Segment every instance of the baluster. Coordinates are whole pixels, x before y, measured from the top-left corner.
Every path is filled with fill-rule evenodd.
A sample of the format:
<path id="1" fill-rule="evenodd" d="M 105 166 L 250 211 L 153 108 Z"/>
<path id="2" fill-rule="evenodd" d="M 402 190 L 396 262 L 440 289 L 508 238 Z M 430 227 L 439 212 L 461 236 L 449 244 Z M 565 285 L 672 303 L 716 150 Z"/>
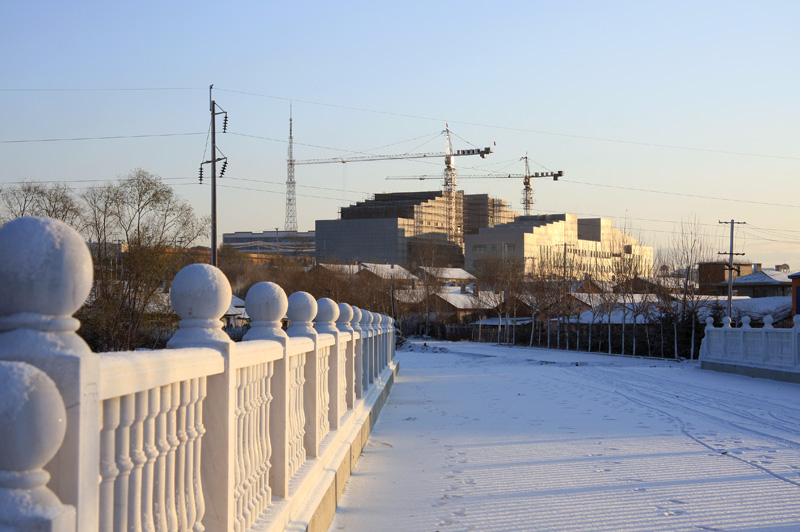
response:
<path id="1" fill-rule="evenodd" d="M 271 454 L 271 447 L 269 433 L 269 413 L 272 397 L 270 393 L 270 384 L 272 376 L 272 363 L 262 364 L 262 376 L 260 381 L 261 395 L 262 400 L 260 407 L 260 430 L 259 441 L 261 444 L 261 457 L 259 490 L 260 494 L 260 510 L 266 508 L 271 501 L 271 492 L 269 484 L 269 477 Z"/>
<path id="2" fill-rule="evenodd" d="M 244 531 L 244 500 L 245 496 L 244 489 L 244 455 L 243 451 L 244 447 L 243 436 L 244 410 L 243 391 L 244 369 L 235 369 L 236 400 L 234 412 L 236 431 L 236 444 L 234 472 L 234 480 L 235 486 L 234 495 L 236 503 L 235 502 L 234 531 L 239 532 Z"/>
<path id="3" fill-rule="evenodd" d="M 128 530 L 128 511 L 130 484 L 130 473 L 134 465 L 130 455 L 130 428 L 135 418 L 135 401 L 133 395 L 127 395 L 120 398 L 120 423 L 117 432 L 115 451 L 116 455 L 116 464 L 119 471 L 115 484 L 114 501 L 114 531 Z"/>
<path id="4" fill-rule="evenodd" d="M 194 444 L 194 480 L 193 487 L 195 495 L 196 513 L 196 521 L 192 532 L 202 532 L 206 529 L 202 523 L 205 513 L 205 500 L 202 488 L 201 468 L 202 446 L 202 439 L 206 431 L 203 421 L 203 406 L 207 393 L 207 377 L 202 377 L 197 379 L 197 383 L 198 389 L 195 410 L 195 429 L 198 435 Z"/>
<path id="5" fill-rule="evenodd" d="M 194 497 L 195 484 L 194 479 L 194 466 L 195 462 L 194 455 L 194 444 L 198 434 L 195 428 L 195 405 L 198 397 L 196 379 L 181 382 L 182 393 L 187 399 L 185 424 L 187 437 L 185 445 L 185 473 L 184 490 L 186 503 L 187 529 L 194 528 L 196 521 L 196 505 Z"/>
<path id="6" fill-rule="evenodd" d="M 346 408 L 353 408 L 355 401 L 355 370 L 354 363 L 356 339 L 354 330 L 351 324 L 353 317 L 353 310 L 351 306 L 345 303 L 338 303 L 340 314 L 336 322 L 338 329 L 344 333 L 349 333 L 351 339 L 346 343 L 345 356 L 345 369 L 343 379 L 346 392 Z"/>
<path id="7" fill-rule="evenodd" d="M 131 427 L 131 447 L 130 454 L 133 466 L 130 476 L 130 485 L 128 507 L 128 525 L 131 530 L 137 531 L 142 529 L 142 497 L 143 487 L 142 480 L 143 467 L 147 460 L 144 448 L 144 422 L 149 410 L 147 401 L 148 397 L 148 392 L 139 392 L 134 395 L 134 407 L 135 414 L 134 421 Z"/>
<path id="8" fill-rule="evenodd" d="M 340 384 L 344 379 L 344 373 L 340 362 L 343 358 L 341 345 L 342 339 L 340 332 L 335 323 L 340 314 L 339 306 L 332 300 L 328 298 L 323 298 L 317 301 L 318 309 L 316 320 L 316 329 L 318 333 L 331 334 L 334 338 L 333 346 L 326 348 L 327 358 L 321 366 L 321 382 L 324 388 L 320 395 L 322 409 L 325 419 L 319 421 L 323 431 L 321 437 L 331 430 L 338 429 L 341 418 L 345 410 L 341 407 L 344 397 Z"/>
<path id="9" fill-rule="evenodd" d="M 354 346 L 354 370 L 355 374 L 354 379 L 355 397 L 359 399 L 363 397 L 364 387 L 363 355 L 364 353 L 364 332 L 361 326 L 362 311 L 357 307 L 353 306 L 353 317 L 351 321 L 351 325 L 358 337 Z"/>
<path id="10" fill-rule="evenodd" d="M 172 532 L 179 530 L 178 506 L 175 498 L 176 488 L 176 452 L 180 442 L 177 436 L 177 411 L 179 404 L 179 396 L 177 392 L 178 383 L 162 387 L 162 403 L 167 412 L 166 417 L 166 440 L 165 479 L 165 490 L 166 496 L 164 512 L 166 515 L 168 531 Z"/>
<path id="11" fill-rule="evenodd" d="M 172 400 L 174 405 L 176 405 L 175 416 L 175 431 L 174 433 L 177 443 L 174 453 L 174 498 L 175 508 L 178 525 L 179 530 L 183 531 L 187 528 L 185 499 L 183 495 L 184 491 L 185 465 L 185 445 L 187 438 L 185 427 L 186 417 L 186 406 L 188 398 L 185 403 L 182 395 L 180 382 L 172 384 Z"/>
<path id="12" fill-rule="evenodd" d="M 159 387 L 148 391 L 148 413 L 144 425 L 144 450 L 147 461 L 143 469 L 143 485 L 144 489 L 142 497 L 142 517 L 144 530 L 156 530 L 155 514 L 158 509 L 155 505 L 154 495 L 155 483 L 155 462 L 159 455 L 159 450 L 156 445 L 156 419 L 160 412 L 161 407 Z"/>
<path id="13" fill-rule="evenodd" d="M 246 494 L 246 502 L 245 525 L 247 529 L 255 519 L 255 495 L 254 488 L 256 465 L 256 460 L 254 454 L 254 449 L 256 445 L 255 436 L 253 429 L 254 405 L 253 399 L 254 368 L 251 366 L 246 368 L 245 409 L 245 435 L 243 439 L 245 447 L 245 454 L 246 474 L 245 478 Z"/>
<path id="14" fill-rule="evenodd" d="M 100 448 L 101 452 L 100 465 L 101 482 L 100 487 L 100 504 L 99 527 L 101 532 L 114 532 L 114 489 L 119 470 L 116 464 L 116 445 L 115 438 L 117 428 L 120 422 L 120 398 L 112 398 L 104 401 L 102 405 L 103 419 Z"/>
<path id="15" fill-rule="evenodd" d="M 174 422 L 172 416 L 173 405 L 172 400 L 172 385 L 165 385 L 158 390 L 160 404 L 159 413 L 156 419 L 156 446 L 159 452 L 155 466 L 154 493 L 155 521 L 157 530 L 170 531 L 177 530 L 177 521 L 175 517 L 174 492 L 174 448 L 171 435 L 174 428 Z"/>

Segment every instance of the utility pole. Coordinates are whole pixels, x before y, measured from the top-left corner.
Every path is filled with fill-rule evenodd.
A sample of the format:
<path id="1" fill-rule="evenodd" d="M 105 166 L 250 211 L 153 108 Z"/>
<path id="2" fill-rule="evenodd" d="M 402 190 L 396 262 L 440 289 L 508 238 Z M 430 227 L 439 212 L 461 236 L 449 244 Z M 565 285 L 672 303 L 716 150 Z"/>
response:
<path id="1" fill-rule="evenodd" d="M 727 313 L 728 318 L 732 318 L 732 306 L 733 284 L 733 271 L 735 270 L 740 273 L 740 268 L 738 267 L 734 268 L 733 263 L 733 259 L 734 255 L 744 255 L 744 253 L 734 253 L 734 225 L 739 224 L 746 224 L 746 222 L 736 222 L 733 218 L 730 222 L 724 221 L 719 221 L 720 224 L 730 224 L 730 248 L 729 252 L 717 252 L 721 255 L 729 254 L 729 264 L 727 268 L 728 272 L 728 290 Z"/>
<path id="2" fill-rule="evenodd" d="M 227 125 L 228 119 L 227 112 L 217 105 L 213 98 L 212 94 L 213 84 L 209 86 L 209 96 L 211 119 L 210 135 L 211 143 L 211 158 L 201 163 L 199 174 L 199 180 L 202 185 L 203 177 L 203 164 L 211 164 L 211 259 L 210 264 L 217 267 L 217 220 L 216 197 L 216 182 L 217 176 L 216 167 L 216 163 L 222 161 L 223 163 L 219 177 L 222 178 L 227 168 L 227 159 L 216 146 L 216 115 L 220 114 L 224 115 L 223 128 L 223 133 L 227 132 Z M 222 157 L 218 156 L 218 152 Z"/>

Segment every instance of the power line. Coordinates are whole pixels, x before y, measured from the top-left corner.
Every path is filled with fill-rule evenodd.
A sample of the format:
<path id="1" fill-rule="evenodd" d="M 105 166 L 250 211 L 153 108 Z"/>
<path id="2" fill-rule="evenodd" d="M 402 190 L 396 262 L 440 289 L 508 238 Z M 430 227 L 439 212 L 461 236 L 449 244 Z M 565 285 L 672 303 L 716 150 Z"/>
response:
<path id="1" fill-rule="evenodd" d="M 218 88 L 217 90 L 232 93 L 285 101 L 291 101 L 315 105 L 383 115 L 467 125 L 515 132 L 530 133 L 579 139 L 681 150 L 754 157 L 793 160 L 800 160 L 800 157 L 788 156 L 706 148 L 620 139 L 548 131 L 456 120 L 397 112 L 379 110 L 293 98 L 270 95 L 248 91 Z M 147 87 L 143 88 L 1 88 L 0 92 L 117 92 L 170 91 L 183 91 L 204 90 L 199 87 Z"/>
<path id="2" fill-rule="evenodd" d="M 2 140 L 0 140 L 0 144 L 23 143 L 53 142 L 70 141 L 104 140 L 128 139 L 137 138 L 167 137 L 182 136 L 188 136 L 201 135 L 206 134 L 203 132 L 193 132 L 189 133 L 176 133 L 154 134 L 132 135 L 100 136 L 102 137 L 83 137 L 61 138 L 37 139 Z"/>
<path id="3" fill-rule="evenodd" d="M 176 91 L 199 90 L 205 90 L 205 88 L 199 87 L 156 87 L 150 88 L 147 87 L 143 88 L 0 88 L 0 92 L 117 92 L 156 91 Z"/>
<path id="4" fill-rule="evenodd" d="M 560 179 L 561 182 L 564 182 L 589 186 L 626 190 L 659 194 L 702 199 L 708 199 L 720 201 L 725 201 L 760 205 L 793 208 L 800 208 L 800 205 L 784 204 L 729 198 L 682 193 L 659 190 L 637 188 L 633 187 L 628 187 L 598 183 L 592 183 L 576 181 L 568 179 Z"/>
<path id="5" fill-rule="evenodd" d="M 734 151 L 666 144 L 591 136 L 530 129 L 464 121 L 395 112 L 386 111 L 334 104 L 269 95 L 251 92 L 226 89 L 218 89 L 222 91 L 272 99 L 297 102 L 321 106 L 392 116 L 467 125 L 515 132 L 530 133 L 580 139 L 663 148 L 679 150 L 694 151 L 743 156 L 792 160 L 800 160 L 800 157 Z"/>

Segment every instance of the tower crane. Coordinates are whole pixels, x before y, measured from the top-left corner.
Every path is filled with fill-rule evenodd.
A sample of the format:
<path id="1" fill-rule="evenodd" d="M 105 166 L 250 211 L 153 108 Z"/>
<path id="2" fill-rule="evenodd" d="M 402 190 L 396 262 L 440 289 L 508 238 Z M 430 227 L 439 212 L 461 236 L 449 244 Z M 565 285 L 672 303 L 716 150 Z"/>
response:
<path id="1" fill-rule="evenodd" d="M 443 132 L 446 136 L 446 152 L 436 152 L 393 154 L 373 155 L 319 159 L 293 160 L 291 118 L 290 119 L 289 157 L 287 161 L 287 176 L 286 225 L 288 231 L 290 226 L 296 231 L 296 204 L 294 172 L 294 166 L 302 165 L 361 162 L 389 160 L 436 158 L 445 157 L 444 186 L 444 192 L 447 208 L 447 227 L 448 239 L 460 244 L 463 223 L 459 219 L 456 201 L 456 172 L 453 162 L 453 157 L 479 155 L 482 159 L 494 151 L 490 147 L 452 150 L 450 132 L 448 123 Z"/>
<path id="2" fill-rule="evenodd" d="M 462 179 L 523 179 L 523 188 L 521 201 L 523 208 L 523 212 L 524 216 L 530 216 L 533 203 L 533 193 L 531 184 L 531 180 L 540 178 L 551 177 L 556 181 L 563 176 L 563 171 L 534 172 L 530 173 L 528 155 L 519 158 L 525 161 L 525 174 L 497 174 L 475 175 L 460 175 Z M 392 176 L 385 178 L 388 180 L 417 180 L 436 179 L 440 176 L 432 175 L 419 175 L 415 176 Z"/>

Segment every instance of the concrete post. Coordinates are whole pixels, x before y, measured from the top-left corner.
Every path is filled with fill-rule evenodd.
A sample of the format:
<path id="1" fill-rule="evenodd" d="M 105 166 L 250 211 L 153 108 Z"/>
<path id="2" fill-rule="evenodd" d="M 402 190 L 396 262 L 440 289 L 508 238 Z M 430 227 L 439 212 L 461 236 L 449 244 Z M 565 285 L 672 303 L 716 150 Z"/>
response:
<path id="1" fill-rule="evenodd" d="M 54 381 L 66 407 L 67 433 L 55 456 L 46 467 L 52 477 L 49 486 L 60 500 L 77 508 L 77 529 L 83 531 L 97 530 L 99 507 L 99 447 L 100 417 L 98 387 L 99 383 L 99 358 L 76 333 L 81 323 L 71 316 L 79 309 L 90 294 L 93 276 L 93 267 L 90 253 L 82 237 L 68 225 L 54 219 L 25 217 L 11 221 L 0 228 L 0 248 L 4 257 L 0 264 L 0 360 L 25 362 L 39 368 Z"/>
<path id="2" fill-rule="evenodd" d="M 225 361 L 225 372 L 207 377 L 207 395 L 204 401 L 203 424 L 205 431 L 202 441 L 201 477 L 204 515 L 197 516 L 197 521 L 203 523 L 209 532 L 232 530 L 235 517 L 233 505 L 235 444 L 236 428 L 233 424 L 236 401 L 235 373 L 230 370 L 230 360 L 233 343 L 222 329 L 222 317 L 230 304 L 232 292 L 227 277 L 217 268 L 207 264 L 192 264 L 182 269 L 176 276 L 171 286 L 170 297 L 173 307 L 180 318 L 177 331 L 167 344 L 167 348 L 198 347 L 207 347 L 219 350 Z"/>
<path id="3" fill-rule="evenodd" d="M 313 342 L 313 350 L 306 355 L 304 370 L 303 401 L 303 408 L 305 419 L 304 447 L 309 456 L 315 457 L 319 455 L 320 438 L 317 423 L 320 411 L 320 405 L 317 397 L 319 386 L 319 358 L 318 336 L 316 331 L 313 327 L 313 322 L 318 310 L 317 301 L 308 292 L 296 292 L 288 297 L 288 308 L 287 315 L 291 322 L 289 327 L 286 331 L 289 337 L 303 337 L 310 338 Z"/>

